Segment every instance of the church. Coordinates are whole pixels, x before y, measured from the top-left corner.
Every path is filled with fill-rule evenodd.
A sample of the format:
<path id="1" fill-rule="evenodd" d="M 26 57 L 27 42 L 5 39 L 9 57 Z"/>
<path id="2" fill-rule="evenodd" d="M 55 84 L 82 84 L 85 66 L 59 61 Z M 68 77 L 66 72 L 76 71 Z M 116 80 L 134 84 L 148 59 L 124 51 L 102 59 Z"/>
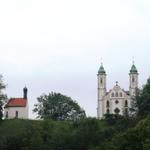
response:
<path id="1" fill-rule="evenodd" d="M 106 80 L 107 75 L 102 63 L 98 71 L 97 77 L 98 81 L 98 91 L 97 116 L 98 119 L 102 119 L 103 118 L 105 114 L 115 114 L 124 115 L 124 114 L 129 112 L 129 108 L 131 108 L 131 102 L 135 95 L 136 91 L 136 90 L 138 87 L 138 76 L 139 74 L 136 67 L 133 61 L 133 64 L 130 70 L 129 75 L 129 89 L 130 90 L 126 91 L 119 86 L 117 81 L 116 84 L 112 89 L 107 92 L 106 85 Z"/>
<path id="2" fill-rule="evenodd" d="M 15 118 L 22 119 L 28 119 L 28 109 L 29 111 L 28 105 L 28 101 L 27 94 L 28 90 L 25 86 L 23 89 L 23 97 L 19 98 L 10 98 L 6 105 L 5 106 L 4 115 L 5 119 L 11 119 Z"/>

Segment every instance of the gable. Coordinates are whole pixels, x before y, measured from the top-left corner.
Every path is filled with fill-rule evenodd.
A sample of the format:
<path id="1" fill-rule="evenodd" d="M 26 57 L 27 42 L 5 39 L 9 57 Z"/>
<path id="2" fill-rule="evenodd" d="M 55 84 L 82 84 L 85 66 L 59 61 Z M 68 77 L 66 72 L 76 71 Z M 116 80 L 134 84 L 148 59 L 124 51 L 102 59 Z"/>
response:
<path id="1" fill-rule="evenodd" d="M 113 98 L 126 98 L 124 97 L 128 98 L 127 97 L 129 98 L 130 97 L 128 93 L 129 92 L 127 92 L 120 88 L 120 86 L 114 86 L 114 88 L 107 93 L 106 97 Z"/>

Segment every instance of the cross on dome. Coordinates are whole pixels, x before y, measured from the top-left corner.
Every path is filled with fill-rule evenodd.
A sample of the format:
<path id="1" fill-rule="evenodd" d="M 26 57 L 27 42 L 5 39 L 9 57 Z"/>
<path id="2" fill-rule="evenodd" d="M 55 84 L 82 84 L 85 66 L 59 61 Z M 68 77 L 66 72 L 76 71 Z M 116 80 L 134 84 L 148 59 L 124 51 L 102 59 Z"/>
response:
<path id="1" fill-rule="evenodd" d="M 103 62 L 101 57 L 101 66 L 103 66 Z"/>

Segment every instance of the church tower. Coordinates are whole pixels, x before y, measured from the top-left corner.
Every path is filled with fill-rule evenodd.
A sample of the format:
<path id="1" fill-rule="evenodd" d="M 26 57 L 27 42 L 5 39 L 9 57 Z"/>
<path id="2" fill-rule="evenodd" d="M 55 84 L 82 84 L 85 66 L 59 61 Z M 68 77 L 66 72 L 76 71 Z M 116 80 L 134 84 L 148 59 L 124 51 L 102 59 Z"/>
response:
<path id="1" fill-rule="evenodd" d="M 104 69 L 102 62 L 97 75 L 98 83 L 98 104 L 97 111 L 97 115 L 99 119 L 103 117 L 103 113 L 104 111 L 103 108 L 104 110 L 103 104 L 104 106 L 103 102 L 103 98 L 106 94 L 106 73 Z"/>
<path id="2" fill-rule="evenodd" d="M 135 65 L 134 66 L 134 62 L 133 60 L 133 64 L 130 71 L 129 76 L 129 80 L 130 86 L 129 87 L 130 95 L 131 97 L 135 96 L 136 92 L 136 90 L 138 87 L 138 75 L 139 75 Z"/>
<path id="3" fill-rule="evenodd" d="M 24 87 L 23 90 L 23 98 L 26 99 L 27 99 L 27 93 L 28 91 L 27 87 Z"/>

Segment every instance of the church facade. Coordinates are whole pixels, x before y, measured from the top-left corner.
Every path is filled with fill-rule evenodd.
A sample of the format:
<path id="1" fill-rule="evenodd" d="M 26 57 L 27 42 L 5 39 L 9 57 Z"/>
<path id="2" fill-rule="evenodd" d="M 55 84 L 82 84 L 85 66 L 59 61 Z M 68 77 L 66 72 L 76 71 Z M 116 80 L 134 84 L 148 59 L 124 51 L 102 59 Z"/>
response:
<path id="1" fill-rule="evenodd" d="M 119 86 L 117 81 L 116 84 L 112 89 L 107 92 L 106 84 L 107 78 L 106 72 L 104 69 L 103 65 L 102 63 L 97 74 L 98 84 L 98 91 L 97 116 L 98 119 L 102 119 L 103 118 L 105 114 L 116 114 L 123 115 L 129 112 L 129 108 L 131 108 L 131 102 L 135 95 L 136 91 L 136 90 L 138 87 L 138 75 L 139 75 L 135 65 L 134 66 L 134 62 L 129 73 L 129 89 L 130 90 L 126 91 Z"/>

